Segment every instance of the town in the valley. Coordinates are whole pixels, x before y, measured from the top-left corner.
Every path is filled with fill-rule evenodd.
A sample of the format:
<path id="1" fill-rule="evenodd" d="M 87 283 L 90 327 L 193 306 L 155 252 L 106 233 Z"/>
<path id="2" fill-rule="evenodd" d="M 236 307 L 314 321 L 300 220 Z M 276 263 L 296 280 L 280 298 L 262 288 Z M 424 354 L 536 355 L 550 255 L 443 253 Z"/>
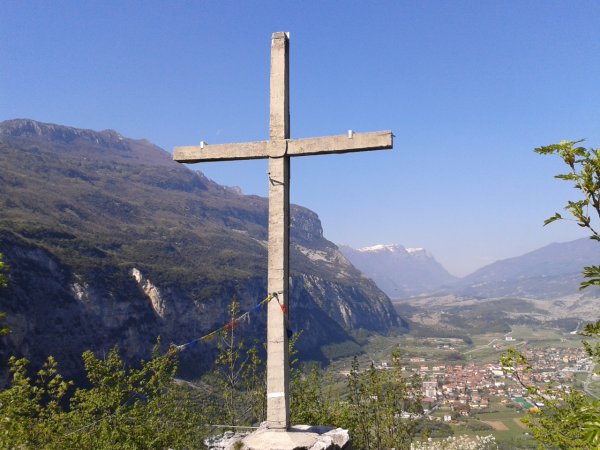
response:
<path id="1" fill-rule="evenodd" d="M 410 353 L 402 358 L 402 369 L 408 377 L 415 374 L 420 377 L 422 388 L 422 401 L 424 412 L 430 419 L 450 423 L 493 411 L 497 411 L 498 407 L 514 409 L 515 413 L 523 413 L 534 408 L 543 407 L 543 403 L 529 396 L 526 386 L 534 386 L 542 390 L 550 386 L 564 390 L 579 389 L 593 396 L 599 395 L 594 386 L 600 385 L 600 375 L 594 373 L 595 364 L 585 351 L 582 345 L 577 345 L 577 336 L 573 336 L 570 340 L 571 345 L 538 347 L 516 339 L 509 334 L 490 341 L 485 348 L 496 353 L 497 357 L 491 358 L 451 361 L 445 362 L 427 355 L 421 356 Z M 507 367 L 501 365 L 499 356 L 510 347 L 514 347 L 525 355 L 531 366 L 530 370 L 519 370 L 520 383 Z M 459 349 L 463 354 L 468 353 L 461 339 L 451 338 L 425 338 L 430 347 L 442 352 L 455 352 Z M 378 370 L 389 370 L 393 368 L 390 359 L 371 360 Z M 339 375 L 347 375 L 349 371 L 342 368 Z M 562 339 L 563 343 L 568 339 Z"/>
<path id="2" fill-rule="evenodd" d="M 499 363 L 478 364 L 474 362 L 464 364 L 445 364 L 427 365 L 424 358 L 412 357 L 407 360 L 409 365 L 407 370 L 417 373 L 422 379 L 423 402 L 429 412 L 439 408 L 448 410 L 467 417 L 471 411 L 480 411 L 490 407 L 490 398 L 496 398 L 505 404 L 512 402 L 524 409 L 541 406 L 528 397 L 527 389 L 523 386 Z M 591 380 L 597 378 L 593 373 L 594 364 L 583 348 L 552 348 L 542 349 L 534 348 L 523 351 L 532 366 L 532 371 L 520 373 L 520 378 L 527 385 L 533 385 L 542 389 L 551 383 L 555 386 L 563 385 L 565 389 L 571 389 L 575 382 L 577 374 L 583 374 Z M 443 419 L 447 421 L 451 420 L 453 414 L 444 414 Z"/>

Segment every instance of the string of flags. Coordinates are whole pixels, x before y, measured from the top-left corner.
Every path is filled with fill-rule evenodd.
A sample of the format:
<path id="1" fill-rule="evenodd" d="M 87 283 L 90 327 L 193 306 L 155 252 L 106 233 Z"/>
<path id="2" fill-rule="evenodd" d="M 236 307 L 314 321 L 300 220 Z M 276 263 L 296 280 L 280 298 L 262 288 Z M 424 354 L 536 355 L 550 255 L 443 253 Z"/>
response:
<path id="1" fill-rule="evenodd" d="M 270 294 L 264 299 L 258 303 L 252 308 L 244 313 L 218 328 L 205 335 L 201 336 L 183 344 L 178 345 L 172 344 L 167 352 L 167 356 L 171 356 L 178 352 L 182 351 L 187 348 L 195 348 L 199 342 L 209 342 L 215 339 L 222 330 L 230 331 L 244 321 L 248 321 L 251 313 L 252 313 L 268 303 L 273 299 L 275 299 L 279 305 L 282 312 L 285 315 L 287 311 L 286 306 L 282 304 L 278 296 L 282 292 L 275 292 Z"/>

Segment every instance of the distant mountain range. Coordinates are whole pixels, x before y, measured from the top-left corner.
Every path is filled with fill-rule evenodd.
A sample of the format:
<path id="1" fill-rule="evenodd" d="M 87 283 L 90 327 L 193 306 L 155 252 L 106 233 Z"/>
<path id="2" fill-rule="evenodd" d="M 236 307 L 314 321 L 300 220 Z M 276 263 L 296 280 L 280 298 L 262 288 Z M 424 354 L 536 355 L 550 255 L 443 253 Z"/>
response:
<path id="1" fill-rule="evenodd" d="M 370 277 L 392 298 L 402 298 L 420 295 L 445 294 L 491 298 L 512 296 L 539 299 L 560 297 L 579 293 L 579 285 L 582 280 L 581 272 L 584 266 L 598 264 L 600 260 L 600 243 L 587 238 L 564 243 L 555 243 L 520 256 L 495 262 L 482 268 L 467 276 L 459 279 L 452 276 L 424 249 L 408 249 L 398 245 L 377 245 L 356 250 L 343 245 L 339 248 L 357 268 Z M 597 288 L 583 291 L 586 296 L 599 296 L 600 292 Z"/>
<path id="2" fill-rule="evenodd" d="M 523 255 L 498 261 L 488 265 L 461 279 L 451 288 L 452 292 L 463 295 L 486 297 L 494 297 L 513 296 L 531 298 L 554 298 L 579 293 L 579 283 L 584 279 L 581 274 L 583 267 L 600 263 L 600 243 L 587 238 L 583 238 L 574 241 L 563 243 L 554 243 Z M 587 295 L 599 295 L 598 289 L 588 289 L 583 292 Z"/>
<path id="3" fill-rule="evenodd" d="M 216 184 L 201 173 L 172 161 L 170 154 L 147 141 L 129 139 L 110 129 L 100 132 L 26 120 L 13 120 L 0 123 L 0 250 L 10 267 L 8 288 L 0 289 L 0 311 L 7 313 L 6 323 L 13 331 L 0 341 L 0 371 L 8 354 L 24 356 L 36 364 L 52 353 L 67 375 L 81 371 L 80 354 L 86 349 L 104 353 L 117 343 L 128 360 L 147 358 L 158 334 L 165 344 L 187 342 L 227 322 L 227 305 L 235 296 L 244 312 L 266 297 L 267 229 L 267 199 L 241 195 L 239 191 Z M 347 261 L 334 244 L 325 239 L 318 216 L 310 210 L 293 205 L 291 222 L 291 264 L 290 329 L 305 331 L 298 344 L 302 356 L 323 360 L 320 347 L 330 343 L 353 343 L 352 329 L 380 331 L 407 326 L 397 315 L 387 296 Z M 183 372 L 193 377 L 213 359 L 214 342 L 182 353 Z M 254 315 L 244 331 L 265 342 L 265 313 Z"/>
<path id="4" fill-rule="evenodd" d="M 356 249 L 343 245 L 339 247 L 342 253 L 350 260 L 352 264 L 368 276 L 391 298 L 397 298 L 408 297 L 432 291 L 455 282 L 457 278 L 448 273 L 434 257 L 423 248 L 406 248 L 397 244 L 392 245 L 377 245 Z"/>

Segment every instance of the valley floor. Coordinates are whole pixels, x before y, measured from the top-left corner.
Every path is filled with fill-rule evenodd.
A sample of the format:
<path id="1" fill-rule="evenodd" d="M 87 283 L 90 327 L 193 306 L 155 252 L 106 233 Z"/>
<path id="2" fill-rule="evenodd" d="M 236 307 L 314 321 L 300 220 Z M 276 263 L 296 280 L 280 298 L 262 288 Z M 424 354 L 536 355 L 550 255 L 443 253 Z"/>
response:
<path id="1" fill-rule="evenodd" d="M 546 302 L 523 299 L 475 299 L 427 298 L 395 302 L 396 309 L 414 325 L 408 334 L 362 337 L 363 353 L 359 358 L 360 367 L 367 368 L 372 364 L 383 371 L 391 367 L 390 356 L 393 349 L 400 348 L 402 356 L 402 365 L 407 374 L 416 373 L 421 377 L 425 411 L 431 421 L 449 424 L 456 435 L 464 434 L 485 436 L 492 434 L 502 448 L 536 448 L 536 444 L 521 421 L 528 409 L 534 406 L 525 389 L 503 371 L 499 362 L 501 355 L 512 347 L 524 353 L 534 369 L 523 378 L 526 383 L 544 387 L 549 383 L 560 384 L 584 391 L 590 396 L 597 398 L 600 394 L 600 377 L 594 373 L 595 365 L 585 352 L 581 343 L 582 338 L 577 332 L 589 321 L 596 319 L 598 299 L 569 298 Z M 349 373 L 351 362 L 350 358 L 341 358 L 332 363 L 331 368 L 340 378 Z"/>

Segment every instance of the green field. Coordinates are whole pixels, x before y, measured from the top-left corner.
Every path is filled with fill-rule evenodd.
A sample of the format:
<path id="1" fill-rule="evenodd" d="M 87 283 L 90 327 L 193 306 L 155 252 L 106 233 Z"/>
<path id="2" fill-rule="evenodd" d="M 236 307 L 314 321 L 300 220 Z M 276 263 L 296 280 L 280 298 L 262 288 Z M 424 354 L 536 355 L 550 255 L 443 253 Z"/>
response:
<path id="1" fill-rule="evenodd" d="M 513 448 L 536 448 L 536 442 L 528 435 L 524 425 L 520 420 L 526 414 L 522 412 L 501 403 L 499 399 L 495 399 L 490 403 L 490 412 L 477 413 L 473 416 L 478 420 L 491 425 L 496 428 L 491 432 L 499 443 L 511 448 L 510 445 L 519 445 Z"/>
<path id="2" fill-rule="evenodd" d="M 513 325 L 511 335 L 517 340 L 524 340 L 533 346 L 538 347 L 547 347 L 566 348 L 581 347 L 581 336 L 569 334 L 556 329 L 552 329 L 536 327 L 529 327 Z"/>
<path id="3" fill-rule="evenodd" d="M 455 435 L 484 436 L 493 435 L 501 450 L 529 449 L 536 449 L 536 442 L 528 434 L 520 419 L 524 417 L 525 413 L 501 403 L 500 399 L 493 398 L 488 412 L 481 412 L 472 414 L 472 416 L 468 418 L 461 417 L 452 421 L 450 425 Z M 448 408 L 440 408 L 431 415 L 440 418 L 447 414 L 453 414 Z"/>

